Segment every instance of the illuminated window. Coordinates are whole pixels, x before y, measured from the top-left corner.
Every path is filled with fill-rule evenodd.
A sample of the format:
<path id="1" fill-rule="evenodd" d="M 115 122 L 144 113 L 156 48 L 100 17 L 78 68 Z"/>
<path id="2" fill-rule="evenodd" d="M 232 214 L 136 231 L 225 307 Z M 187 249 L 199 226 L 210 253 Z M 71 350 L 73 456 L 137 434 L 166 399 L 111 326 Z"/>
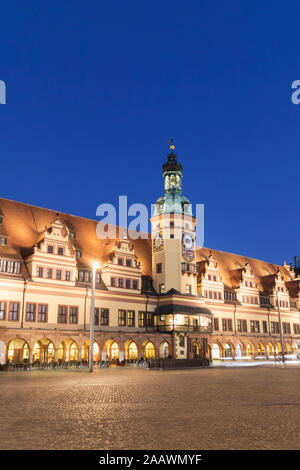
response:
<path id="1" fill-rule="evenodd" d="M 126 326 L 126 310 L 119 310 L 118 313 L 118 325 L 121 326 Z"/>
<path id="2" fill-rule="evenodd" d="M 163 294 L 165 293 L 165 284 L 160 284 L 159 289 L 160 293 Z"/>
<path id="3" fill-rule="evenodd" d="M 135 325 L 135 311 L 131 310 L 128 310 L 127 315 L 127 326 L 130 327 L 134 327 Z"/>
<path id="4" fill-rule="evenodd" d="M 141 327 L 145 327 L 146 322 L 145 321 L 145 312 L 143 312 L 139 311 L 138 316 L 138 326 Z"/>

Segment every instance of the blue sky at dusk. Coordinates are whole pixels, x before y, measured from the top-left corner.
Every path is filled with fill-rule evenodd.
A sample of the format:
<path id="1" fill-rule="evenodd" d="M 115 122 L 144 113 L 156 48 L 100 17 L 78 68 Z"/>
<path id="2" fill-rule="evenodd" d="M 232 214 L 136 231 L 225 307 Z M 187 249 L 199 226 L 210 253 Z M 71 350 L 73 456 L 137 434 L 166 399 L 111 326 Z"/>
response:
<path id="1" fill-rule="evenodd" d="M 7 85 L 7 105 L 0 105 L 0 196 L 89 218 L 96 218 L 96 207 L 103 202 L 117 204 L 118 195 L 128 195 L 129 204 L 140 202 L 149 206 L 163 193 L 162 164 L 168 155 L 168 138 L 174 137 L 178 158 L 184 167 L 183 192 L 192 202 L 205 204 L 205 246 L 278 263 L 291 262 L 294 255 L 300 255 L 299 237 L 300 225 L 298 196 L 300 165 L 299 145 L 300 127 L 300 107 L 291 103 L 291 83 L 300 78 L 299 2 L 243 1 L 117 1 L 113 2 L 65 0 L 39 1 L 5 1 L 1 6 L 0 29 L 0 77 Z"/>

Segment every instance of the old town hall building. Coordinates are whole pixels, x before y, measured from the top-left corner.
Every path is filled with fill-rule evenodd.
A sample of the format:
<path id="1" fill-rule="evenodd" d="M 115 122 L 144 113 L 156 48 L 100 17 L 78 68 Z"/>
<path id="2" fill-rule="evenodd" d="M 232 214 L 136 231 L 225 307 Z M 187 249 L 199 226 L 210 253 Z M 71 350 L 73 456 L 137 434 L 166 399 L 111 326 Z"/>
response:
<path id="1" fill-rule="evenodd" d="M 96 232 L 97 221 L 87 219 L 0 198 L 0 342 L 1 362 L 36 363 L 87 361 L 89 352 L 89 323 L 91 307 L 91 267 L 94 260 L 100 264 L 96 275 L 94 360 L 116 362 L 165 357 L 181 358 L 208 357 L 212 359 L 270 356 L 281 353 L 280 332 L 276 295 L 280 291 L 280 304 L 285 352 L 297 351 L 300 343 L 300 279 L 289 265 L 280 266 L 234 254 L 196 246 L 195 239 L 196 220 L 191 211 L 189 200 L 183 196 L 181 187 L 182 169 L 172 146 L 167 162 L 163 165 L 164 195 L 157 200 L 151 221 L 152 233 L 145 239 L 133 239 L 119 230 L 117 239 L 99 239 Z"/>

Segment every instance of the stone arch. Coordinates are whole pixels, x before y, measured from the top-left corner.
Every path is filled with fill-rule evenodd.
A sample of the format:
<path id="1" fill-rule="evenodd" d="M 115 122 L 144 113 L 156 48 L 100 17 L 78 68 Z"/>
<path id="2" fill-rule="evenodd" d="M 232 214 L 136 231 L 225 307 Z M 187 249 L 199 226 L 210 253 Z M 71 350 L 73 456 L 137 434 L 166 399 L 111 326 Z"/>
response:
<path id="1" fill-rule="evenodd" d="M 249 341 L 246 346 L 246 353 L 247 357 L 254 357 L 255 353 L 255 351 L 254 344 L 250 341 Z"/>
<path id="2" fill-rule="evenodd" d="M 120 358 L 120 353 L 121 351 L 119 343 L 113 339 L 110 339 L 105 342 L 103 350 L 105 351 L 106 355 L 106 360 L 114 362 L 118 360 L 119 362 Z"/>
<path id="3" fill-rule="evenodd" d="M 196 359 L 202 357 L 203 352 L 202 348 L 202 344 L 198 341 L 197 340 L 193 340 L 191 344 L 192 352 L 192 357 Z"/>
<path id="4" fill-rule="evenodd" d="M 72 361 L 77 361 L 78 359 L 78 352 L 79 350 L 77 342 L 72 338 L 66 338 L 60 342 L 58 350 L 58 360 L 61 361 L 67 362 Z"/>
<path id="5" fill-rule="evenodd" d="M 261 343 L 263 342 L 258 342 L 257 345 L 256 349 L 258 357 L 259 356 L 264 356 L 266 351 L 265 352 L 265 348 L 263 344 Z"/>
<path id="6" fill-rule="evenodd" d="M 233 345 L 229 340 L 224 346 L 224 356 L 225 358 L 234 357 L 235 351 L 235 349 Z"/>
<path id="7" fill-rule="evenodd" d="M 292 348 L 289 342 L 287 340 L 285 344 L 285 349 L 287 354 L 291 354 L 292 352 Z"/>
<path id="8" fill-rule="evenodd" d="M 269 341 L 266 346 L 267 355 L 274 355 L 274 347 L 273 343 Z"/>
<path id="9" fill-rule="evenodd" d="M 125 360 L 129 360 L 129 361 L 138 359 L 138 346 L 136 342 L 134 340 L 130 339 L 125 342 L 124 347 L 125 356 Z"/>
<path id="10" fill-rule="evenodd" d="M 159 344 L 159 357 L 162 358 L 167 358 L 171 355 L 170 346 L 169 342 L 165 340 Z"/>
<path id="11" fill-rule="evenodd" d="M 6 358 L 7 362 L 14 363 L 26 361 L 29 361 L 29 344 L 25 339 L 17 337 L 13 338 L 12 338 L 7 342 L 6 349 Z"/>
<path id="12" fill-rule="evenodd" d="M 153 342 L 149 340 L 147 340 L 143 343 L 142 348 L 142 357 L 145 359 L 155 359 L 155 347 Z"/>
<path id="13" fill-rule="evenodd" d="M 238 342 L 236 345 L 235 350 L 235 355 L 236 359 L 241 359 L 244 354 L 244 346 L 242 342 Z"/>
<path id="14" fill-rule="evenodd" d="M 90 340 L 86 340 L 82 346 L 81 351 L 81 360 L 87 362 L 89 361 L 90 347 Z M 99 342 L 96 340 L 94 340 L 93 347 L 93 360 L 96 361 L 100 361 L 101 359 L 101 352 Z"/>
<path id="15" fill-rule="evenodd" d="M 216 360 L 220 359 L 223 355 L 223 350 L 222 346 L 218 340 L 217 342 L 213 343 L 211 349 L 211 356 L 212 360 Z"/>

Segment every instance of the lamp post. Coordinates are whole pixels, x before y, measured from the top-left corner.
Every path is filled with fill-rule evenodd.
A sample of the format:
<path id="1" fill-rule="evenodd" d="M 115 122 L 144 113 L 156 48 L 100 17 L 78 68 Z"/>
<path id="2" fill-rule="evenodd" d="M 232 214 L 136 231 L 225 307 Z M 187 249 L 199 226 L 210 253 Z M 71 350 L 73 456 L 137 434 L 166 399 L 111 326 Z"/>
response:
<path id="1" fill-rule="evenodd" d="M 283 332 L 281 318 L 280 305 L 279 301 L 280 297 L 280 294 L 278 290 L 277 291 L 277 301 L 278 313 L 279 325 L 280 337 L 282 353 L 282 359 L 283 363 L 285 362 L 284 349 Z"/>
<path id="2" fill-rule="evenodd" d="M 99 268 L 99 264 L 95 261 L 92 265 L 92 295 L 91 302 L 90 323 L 90 338 L 89 359 L 89 372 L 93 372 L 93 353 L 94 333 L 94 326 L 95 304 L 95 285 L 96 273 L 96 269 Z"/>

